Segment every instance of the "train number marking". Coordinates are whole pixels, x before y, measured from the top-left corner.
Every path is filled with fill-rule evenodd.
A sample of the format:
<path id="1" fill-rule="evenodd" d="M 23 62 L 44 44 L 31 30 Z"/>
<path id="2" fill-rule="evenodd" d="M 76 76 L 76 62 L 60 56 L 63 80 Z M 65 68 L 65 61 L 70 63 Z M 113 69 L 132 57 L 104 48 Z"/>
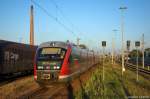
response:
<path id="1" fill-rule="evenodd" d="M 15 53 L 7 51 L 5 51 L 4 54 L 4 59 L 8 61 L 11 60 L 17 61 L 19 59 L 19 55 Z"/>

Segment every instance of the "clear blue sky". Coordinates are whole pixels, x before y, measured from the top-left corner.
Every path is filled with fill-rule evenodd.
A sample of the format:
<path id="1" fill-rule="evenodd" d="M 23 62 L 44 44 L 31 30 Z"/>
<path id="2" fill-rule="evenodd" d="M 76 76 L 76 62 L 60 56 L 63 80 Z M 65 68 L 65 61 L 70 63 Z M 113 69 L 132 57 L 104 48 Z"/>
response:
<path id="1" fill-rule="evenodd" d="M 8 40 L 17 42 L 21 41 L 25 43 L 29 43 L 29 24 L 30 20 L 29 16 L 30 10 L 30 5 L 33 4 L 34 6 L 35 40 L 35 44 L 39 44 L 46 41 L 57 40 L 65 41 L 69 39 L 70 41 L 75 42 L 77 37 L 81 37 L 81 43 L 84 43 L 92 48 L 96 48 L 100 47 L 101 43 L 99 43 L 105 39 L 108 43 L 108 48 L 112 47 L 111 46 L 112 36 L 114 36 L 117 44 L 117 48 L 120 48 L 121 44 L 121 37 L 120 26 L 121 20 L 120 18 L 121 14 L 118 8 L 123 5 L 129 8 L 124 12 L 125 18 L 125 40 L 130 40 L 133 42 L 141 39 L 142 33 L 146 34 L 145 35 L 145 39 L 146 47 L 150 47 L 150 12 L 149 14 L 150 8 L 150 0 L 34 0 L 48 11 L 52 15 L 60 20 L 66 26 L 73 31 L 75 35 L 74 35 L 65 29 L 53 19 L 43 12 L 40 8 L 35 5 L 29 0 L 0 0 L 0 39 Z M 54 1 L 58 5 L 59 9 L 57 9 L 53 2 Z M 116 29 L 118 30 L 116 34 L 111 30 Z M 60 8 L 63 13 L 63 16 L 59 10 Z"/>

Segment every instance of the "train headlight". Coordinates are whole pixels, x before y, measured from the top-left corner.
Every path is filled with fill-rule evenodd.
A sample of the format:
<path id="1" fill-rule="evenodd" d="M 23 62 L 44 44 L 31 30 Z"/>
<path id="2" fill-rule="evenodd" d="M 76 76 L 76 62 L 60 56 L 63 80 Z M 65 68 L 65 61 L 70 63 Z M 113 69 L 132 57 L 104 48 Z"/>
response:
<path id="1" fill-rule="evenodd" d="M 57 69 L 60 69 L 59 65 L 58 67 L 57 65 Z"/>
<path id="2" fill-rule="evenodd" d="M 57 69 L 56 65 L 55 67 L 54 65 L 54 69 Z"/>
<path id="3" fill-rule="evenodd" d="M 46 69 L 50 69 L 50 66 L 46 66 Z"/>
<path id="4" fill-rule="evenodd" d="M 43 66 L 38 66 L 38 69 L 43 69 Z"/>

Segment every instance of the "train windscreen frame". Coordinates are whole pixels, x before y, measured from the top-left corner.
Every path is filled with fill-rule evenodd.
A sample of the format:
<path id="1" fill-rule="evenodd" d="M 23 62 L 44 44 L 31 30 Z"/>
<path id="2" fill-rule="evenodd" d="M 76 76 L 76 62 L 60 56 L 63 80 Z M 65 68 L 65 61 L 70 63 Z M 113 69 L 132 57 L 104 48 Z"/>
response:
<path id="1" fill-rule="evenodd" d="M 66 53 L 66 49 L 57 47 L 43 47 L 45 48 L 41 48 L 38 50 L 37 65 L 37 69 L 39 69 L 43 70 L 48 69 L 52 70 L 53 69 L 58 69 L 56 70 L 60 69 L 64 59 Z"/>

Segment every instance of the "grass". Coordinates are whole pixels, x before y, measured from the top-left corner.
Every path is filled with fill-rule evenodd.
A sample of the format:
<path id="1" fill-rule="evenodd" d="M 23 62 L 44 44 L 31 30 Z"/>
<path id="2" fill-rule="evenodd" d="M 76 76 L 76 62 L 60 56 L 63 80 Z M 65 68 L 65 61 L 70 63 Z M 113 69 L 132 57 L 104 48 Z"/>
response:
<path id="1" fill-rule="evenodd" d="M 35 86 L 35 83 L 33 77 L 28 77 L 28 78 L 20 80 L 14 81 L 11 83 L 4 85 L 0 87 L 0 99 L 10 99 L 15 98 L 19 95 L 23 93 L 29 88 L 31 88 L 34 84 Z"/>
<path id="2" fill-rule="evenodd" d="M 79 91 L 74 94 L 75 98 L 76 99 L 120 99 L 135 98 L 139 98 L 146 97 L 150 98 L 150 82 L 149 80 L 144 78 L 141 76 L 139 76 L 139 80 L 137 83 L 136 78 L 136 73 L 133 72 L 128 70 L 125 71 L 124 76 L 121 75 L 121 66 L 117 64 L 116 63 L 113 67 L 110 63 L 106 63 L 108 64 L 105 64 L 105 79 L 103 82 L 102 77 L 102 66 L 101 66 L 95 71 L 93 73 L 91 77 L 86 83 Z"/>
<path id="3" fill-rule="evenodd" d="M 127 73 L 125 75 L 124 79 L 123 79 L 125 87 L 128 89 L 129 93 L 133 96 L 150 96 L 150 81 L 149 80 L 144 78 L 145 77 L 139 76 L 139 81 L 136 81 L 136 73 L 134 73 L 131 71 L 127 70 Z"/>

